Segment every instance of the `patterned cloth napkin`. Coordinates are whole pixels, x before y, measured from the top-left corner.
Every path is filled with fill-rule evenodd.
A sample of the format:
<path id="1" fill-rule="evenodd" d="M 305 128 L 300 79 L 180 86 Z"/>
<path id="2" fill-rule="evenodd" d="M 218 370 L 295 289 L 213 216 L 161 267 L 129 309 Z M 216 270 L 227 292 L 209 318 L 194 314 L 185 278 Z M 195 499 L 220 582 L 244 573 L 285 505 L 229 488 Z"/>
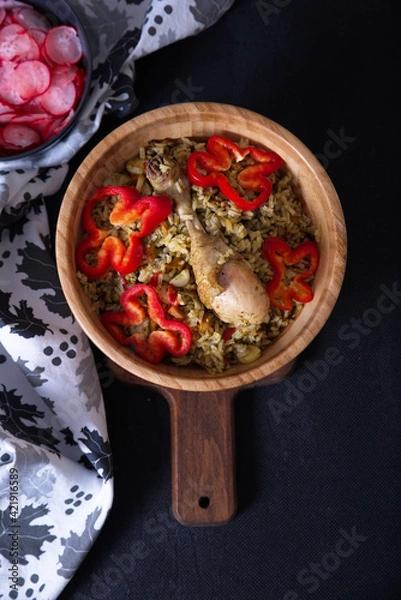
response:
<path id="1" fill-rule="evenodd" d="M 50 236 L 44 198 L 58 192 L 68 172 L 68 162 L 99 128 L 103 114 L 112 112 L 122 116 L 130 115 L 136 104 L 133 88 L 135 60 L 172 42 L 197 33 L 214 23 L 232 4 L 233 0 L 70 0 L 69 4 L 81 18 L 90 40 L 93 57 L 93 78 L 90 95 L 79 122 L 63 141 L 36 160 L 0 161 L 0 598 L 27 598 L 45 600 L 57 598 L 91 547 L 107 516 L 113 501 L 112 464 L 102 394 L 95 362 L 88 342 L 71 314 L 61 291 L 50 247 Z M 0 7 L 9 5 L 12 0 L 0 0 Z"/>

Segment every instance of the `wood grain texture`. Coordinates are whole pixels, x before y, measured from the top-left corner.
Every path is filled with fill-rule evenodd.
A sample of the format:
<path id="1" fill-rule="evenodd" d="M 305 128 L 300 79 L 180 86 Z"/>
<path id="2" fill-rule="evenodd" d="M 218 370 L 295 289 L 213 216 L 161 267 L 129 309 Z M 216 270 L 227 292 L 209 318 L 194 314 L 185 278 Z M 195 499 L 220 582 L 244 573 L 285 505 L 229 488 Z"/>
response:
<path id="1" fill-rule="evenodd" d="M 172 488 L 172 506 L 174 514 L 178 521 L 185 525 L 224 525 L 232 519 L 236 512 L 236 500 L 234 454 L 234 420 L 233 401 L 235 390 L 223 390 L 206 393 L 167 389 L 165 393 L 170 404 L 171 426 Z"/>

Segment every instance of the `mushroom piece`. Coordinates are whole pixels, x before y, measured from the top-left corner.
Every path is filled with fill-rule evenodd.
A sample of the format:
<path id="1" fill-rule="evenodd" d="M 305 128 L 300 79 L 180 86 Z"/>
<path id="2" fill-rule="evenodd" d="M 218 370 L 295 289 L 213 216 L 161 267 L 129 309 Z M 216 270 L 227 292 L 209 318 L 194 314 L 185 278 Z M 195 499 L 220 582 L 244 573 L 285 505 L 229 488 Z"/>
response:
<path id="1" fill-rule="evenodd" d="M 196 213 L 192 207 L 190 186 L 177 162 L 158 154 L 148 162 L 146 168 L 146 175 L 156 193 L 168 195 L 174 201 L 180 218 L 186 223 L 191 242 L 191 264 L 194 274 L 200 300 L 224 322 L 234 325 L 259 324 L 265 319 L 270 305 L 268 296 L 261 282 L 251 270 L 240 254 L 226 244 L 221 236 L 209 234 L 204 229 Z"/>

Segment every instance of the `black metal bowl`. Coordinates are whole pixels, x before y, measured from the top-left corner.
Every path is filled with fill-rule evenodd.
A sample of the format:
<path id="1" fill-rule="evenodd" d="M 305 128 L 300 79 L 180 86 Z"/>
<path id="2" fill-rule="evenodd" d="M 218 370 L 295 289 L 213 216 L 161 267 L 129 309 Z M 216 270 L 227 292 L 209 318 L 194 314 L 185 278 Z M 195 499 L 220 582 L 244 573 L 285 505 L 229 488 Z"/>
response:
<path id="1" fill-rule="evenodd" d="M 0 163 L 5 163 L 21 159 L 37 157 L 59 142 L 63 138 L 67 135 L 76 124 L 79 118 L 88 96 L 91 82 L 92 70 L 92 61 L 90 44 L 84 27 L 80 19 L 76 13 L 65 0 L 29 0 L 31 1 L 22 3 L 32 7 L 40 13 L 47 17 L 52 26 L 63 25 L 69 25 L 75 28 L 78 34 L 82 47 L 82 58 L 79 64 L 85 72 L 85 80 L 80 100 L 74 109 L 74 114 L 64 127 L 44 142 L 30 149 L 3 155 L 0 154 Z"/>

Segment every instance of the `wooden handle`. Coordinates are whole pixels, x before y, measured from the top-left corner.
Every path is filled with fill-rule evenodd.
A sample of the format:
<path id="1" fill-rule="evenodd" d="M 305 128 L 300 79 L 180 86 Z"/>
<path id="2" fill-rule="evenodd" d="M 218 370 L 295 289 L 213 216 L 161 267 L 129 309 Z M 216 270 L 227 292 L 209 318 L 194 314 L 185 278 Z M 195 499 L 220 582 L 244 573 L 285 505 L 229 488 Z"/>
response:
<path id="1" fill-rule="evenodd" d="M 234 433 L 234 397 L 239 389 L 224 389 L 217 391 L 187 391 L 153 385 L 126 371 L 108 358 L 107 365 L 118 379 L 130 385 L 138 385 L 152 388 L 163 395 L 170 404 L 172 472 L 172 506 L 174 514 L 178 521 L 185 525 L 200 526 L 225 525 L 235 516 L 236 503 Z M 294 359 L 269 376 L 254 382 L 251 387 L 274 384 L 284 380 L 294 368 Z"/>
<path id="2" fill-rule="evenodd" d="M 233 398 L 236 390 L 223 390 L 219 392 L 191 392 L 169 389 L 163 391 L 170 403 L 172 459 L 172 505 L 175 516 L 179 522 L 185 525 L 200 526 L 223 525 L 232 519 L 236 511 L 236 498 L 235 483 Z"/>

